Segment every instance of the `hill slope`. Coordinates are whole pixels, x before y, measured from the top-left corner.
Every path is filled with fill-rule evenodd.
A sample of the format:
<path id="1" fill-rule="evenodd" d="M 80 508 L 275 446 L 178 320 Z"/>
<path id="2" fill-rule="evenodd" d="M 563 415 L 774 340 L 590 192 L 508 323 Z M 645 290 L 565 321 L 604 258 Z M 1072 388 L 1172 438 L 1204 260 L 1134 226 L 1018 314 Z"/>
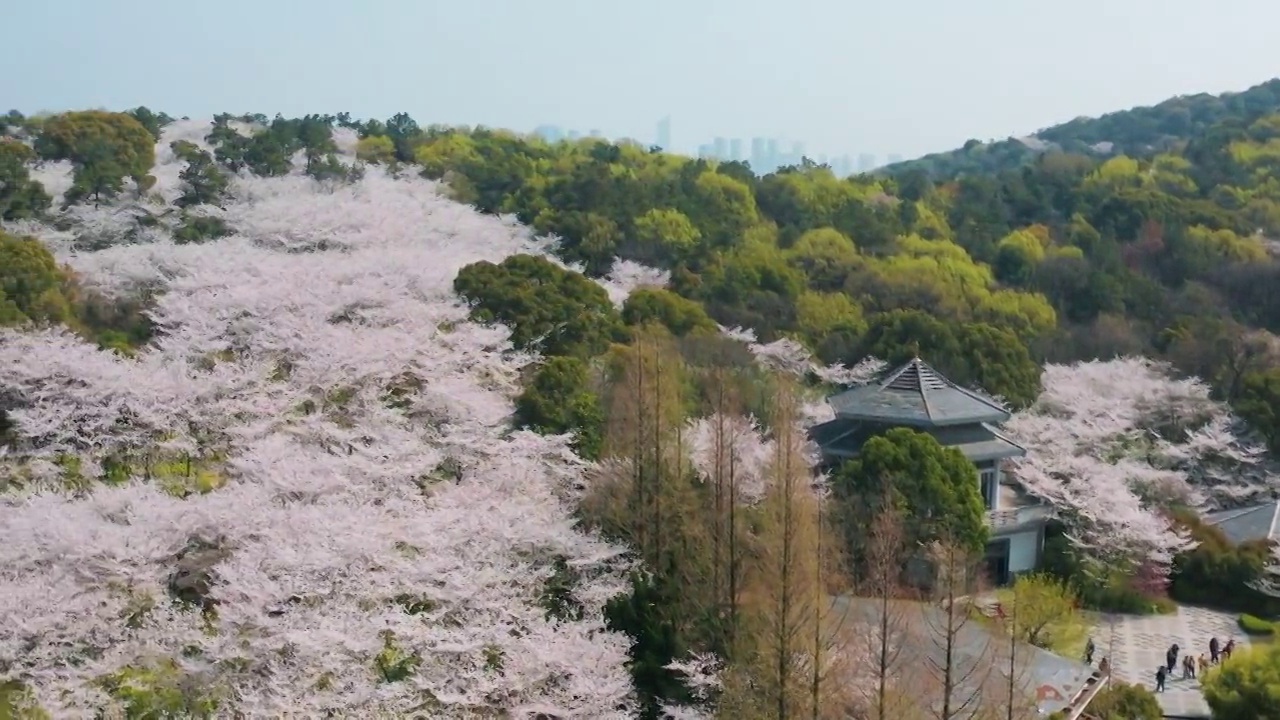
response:
<path id="1" fill-rule="evenodd" d="M 1247 124 L 1260 117 L 1280 111 L 1280 81 L 1278 77 L 1240 92 L 1229 92 L 1216 95 L 1205 93 L 1175 97 L 1155 105 L 1113 112 L 1096 118 L 1082 117 L 1041 130 L 1027 136 L 990 142 L 972 141 L 955 150 L 932 154 L 880 168 L 876 173 L 893 176 L 919 171 L 936 180 L 948 180 L 969 174 L 992 173 L 1024 166 L 1048 150 L 1104 157 L 1121 154 L 1137 157 L 1145 157 L 1175 148 L 1219 123 L 1230 120 Z"/>
<path id="2" fill-rule="evenodd" d="M 809 696 L 810 680 L 785 673 L 831 649 L 769 638 L 815 638 L 827 587 L 775 549 L 798 527 L 815 561 L 855 527 L 856 477 L 831 498 L 815 494 L 803 426 L 832 417 L 823 394 L 868 380 L 869 369 L 921 355 L 953 380 L 1003 397 L 1019 412 L 1007 428 L 1030 451 L 1009 476 L 1057 509 L 1063 526 L 1054 568 L 1093 568 L 1087 602 L 1148 608 L 1172 581 L 1227 588 L 1183 576 L 1174 556 L 1194 546 L 1170 510 L 1220 507 L 1275 493 L 1278 478 L 1241 419 L 1279 445 L 1280 361 L 1273 238 L 1280 229 L 1280 116 L 1212 127 L 1176 151 L 1139 159 L 1049 155 L 1019 170 L 944 182 L 839 177 L 809 166 L 760 178 L 736 163 L 717 164 L 596 141 L 551 144 L 501 131 L 419 127 L 410 119 L 218 117 L 213 124 L 164 119 L 143 109 L 20 120 L 0 152 L 0 288 L 0 392 L 0 569 L 0 704 L 16 680 L 59 716 L 90 716 L 100 707 L 155 713 L 304 711 L 466 717 L 496 714 L 651 718 L 724 689 L 720 713 Z M 911 510 L 927 517 L 965 516 L 966 542 L 980 550 L 983 506 L 972 467 L 958 462 L 940 499 L 921 492 Z M 867 679 L 855 662 L 828 676 L 823 709 L 835 717 L 865 712 Z M 913 692 L 938 678 L 910 676 L 897 689 Z M 778 616 L 780 593 L 802 613 Z"/>
<path id="3" fill-rule="evenodd" d="M 323 185 L 296 172 L 275 178 L 232 178 L 221 214 L 235 232 L 197 244 L 176 244 L 166 223 L 140 228 L 138 218 L 173 208 L 162 203 L 76 206 L 58 216 L 59 229 L 26 223 L 78 272 L 85 287 L 126 295 L 144 288 L 157 299 L 149 311 L 157 336 L 128 359 L 57 329 L 0 335 L 0 388 L 22 433 L 1 481 L 24 488 L 99 486 L 78 495 L 13 492 L 0 496 L 0 668 L 37 689 L 41 703 L 59 718 L 168 699 L 181 705 L 150 710 L 192 715 L 227 702 L 248 715 L 419 713 L 455 717 L 492 710 L 612 718 L 630 703 L 625 637 L 604 631 L 599 608 L 623 588 L 621 549 L 576 531 L 570 516 L 582 467 L 561 438 L 507 430 L 521 368 L 535 356 L 511 351 L 505 329 L 472 324 L 449 286 L 459 266 L 543 249 L 525 229 L 442 198 L 436 183 L 371 167 L 358 182 Z M 160 140 L 156 192 L 171 203 L 179 193 L 170 141 L 201 138 L 210 125 L 184 121 L 168 126 Z M 548 610 L 545 588 L 567 566 L 580 578 L 571 597 L 587 611 L 571 618 Z M 70 185 L 66 167 L 51 166 L 38 173 L 56 193 Z M 90 236 L 114 236 L 117 243 L 98 250 L 78 248 Z"/>

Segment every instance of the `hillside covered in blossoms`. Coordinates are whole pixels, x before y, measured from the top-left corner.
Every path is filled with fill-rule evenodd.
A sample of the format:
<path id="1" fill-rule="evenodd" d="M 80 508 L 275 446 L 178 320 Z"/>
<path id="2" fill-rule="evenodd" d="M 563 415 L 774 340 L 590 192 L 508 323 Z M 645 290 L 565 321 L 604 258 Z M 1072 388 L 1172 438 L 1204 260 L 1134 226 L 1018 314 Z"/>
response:
<path id="1" fill-rule="evenodd" d="M 825 398 L 917 357 L 1016 412 L 1004 430 L 1028 451 L 1006 468 L 1018 491 L 1053 509 L 1050 568 L 1094 607 L 1146 612 L 1200 582 L 1205 552 L 1226 553 L 1197 517 L 1275 497 L 1278 479 L 1269 451 L 1280 448 L 1280 316 L 1275 297 L 1280 119 L 1219 128 L 1153 159 L 1047 154 L 1026 168 L 935 185 L 927 179 L 838 178 L 812 163 L 760 177 L 739 163 L 716 164 L 598 140 L 553 144 L 490 129 L 421 128 L 407 116 L 359 122 L 347 116 L 172 118 L 141 108 L 0 120 L 0 705 L 23 717 L 228 716 L 628 718 L 633 717 L 885 717 L 887 698 L 950 698 L 957 688 L 924 670 L 877 670 L 868 625 L 836 619 L 833 598 L 891 593 L 875 562 L 890 525 L 919 545 L 980 554 L 987 535 L 975 471 L 929 436 L 887 435 L 874 478 L 870 456 L 837 468 L 824 461 L 808 432 L 833 416 Z M 1258 588 L 1272 561 L 1265 548 L 1250 551 L 1242 602 L 1271 602 Z M 901 482 L 873 508 L 872 484 Z M 983 692 L 992 713 L 1014 692 Z"/>

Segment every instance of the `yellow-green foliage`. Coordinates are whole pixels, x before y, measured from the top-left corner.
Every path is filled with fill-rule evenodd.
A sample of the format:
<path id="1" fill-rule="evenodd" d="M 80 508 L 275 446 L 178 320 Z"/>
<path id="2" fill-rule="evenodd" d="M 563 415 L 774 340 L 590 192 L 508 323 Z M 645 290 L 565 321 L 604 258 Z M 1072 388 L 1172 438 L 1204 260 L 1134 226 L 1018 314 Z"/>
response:
<path id="1" fill-rule="evenodd" d="M 1141 167 L 1138 160 L 1121 155 L 1109 159 L 1096 169 L 1086 180 L 1086 185 L 1100 188 L 1119 189 L 1129 187 L 1139 187 L 1143 185 L 1146 178 L 1141 172 Z"/>
<path id="2" fill-rule="evenodd" d="M 847 330 L 857 333 L 864 331 L 866 326 L 862 308 L 847 295 L 842 293 L 811 292 L 803 292 L 796 300 L 797 321 L 801 332 L 811 339 L 819 339 L 837 330 Z"/>
<path id="3" fill-rule="evenodd" d="M 1263 261 L 1267 256 L 1267 250 L 1257 238 L 1242 237 L 1227 229 L 1212 230 L 1203 226 L 1195 226 L 1188 229 L 1188 237 L 1208 254 L 1222 260 L 1238 262 Z"/>
<path id="4" fill-rule="evenodd" d="M 169 658 L 128 668 L 101 679 L 100 684 L 104 690 L 123 705 L 126 718 L 135 719 L 173 717 L 212 717 L 219 707 L 221 692 L 198 679 L 188 677 L 177 663 Z"/>
<path id="5" fill-rule="evenodd" d="M 17 681 L 0 681 L 0 720 L 49 720 L 52 716 L 41 708 L 29 688 Z"/>
<path id="6" fill-rule="evenodd" d="M 392 140 L 385 136 L 378 135 L 364 138 L 357 143 L 356 155 L 360 161 L 376 164 L 388 164 L 393 161 L 395 148 Z"/>
<path id="7" fill-rule="evenodd" d="M 401 681 L 412 675 L 422 661 L 421 657 L 415 653 L 407 653 L 399 647 L 392 632 L 388 631 L 383 634 L 384 644 L 382 650 L 374 658 L 374 669 L 379 680 L 388 683 Z"/>
<path id="8" fill-rule="evenodd" d="M 1243 165 L 1272 164 L 1280 161 L 1280 138 L 1273 138 L 1263 142 L 1239 141 L 1231 144 L 1228 149 L 1233 159 Z"/>
<path id="9" fill-rule="evenodd" d="M 1029 228 L 1024 228 L 1015 231 L 1001 239 L 997 245 L 998 250 L 1014 251 L 1031 263 L 1038 263 L 1045 259 L 1048 243 Z"/>
<path id="10" fill-rule="evenodd" d="M 73 318 L 71 306 L 63 291 L 68 278 L 46 247 L 34 238 L 13 236 L 0 231 L 0 325 L 11 325 L 27 321 L 46 322 L 65 322 Z"/>
<path id="11" fill-rule="evenodd" d="M 219 469 L 211 464 L 194 459 L 180 458 L 157 462 L 151 466 L 152 479 L 166 492 L 178 497 L 185 497 L 195 493 L 202 494 L 210 492 L 222 486 L 226 481 Z"/>

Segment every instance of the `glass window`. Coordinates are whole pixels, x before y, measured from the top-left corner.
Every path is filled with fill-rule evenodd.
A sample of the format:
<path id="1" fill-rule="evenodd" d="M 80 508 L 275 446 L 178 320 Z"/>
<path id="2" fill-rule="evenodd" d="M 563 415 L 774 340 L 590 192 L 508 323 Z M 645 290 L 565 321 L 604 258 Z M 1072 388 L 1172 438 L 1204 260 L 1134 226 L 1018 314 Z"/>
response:
<path id="1" fill-rule="evenodd" d="M 994 510 L 998 491 L 998 485 L 995 468 L 982 469 L 980 473 L 982 495 L 986 509 L 989 510 Z"/>

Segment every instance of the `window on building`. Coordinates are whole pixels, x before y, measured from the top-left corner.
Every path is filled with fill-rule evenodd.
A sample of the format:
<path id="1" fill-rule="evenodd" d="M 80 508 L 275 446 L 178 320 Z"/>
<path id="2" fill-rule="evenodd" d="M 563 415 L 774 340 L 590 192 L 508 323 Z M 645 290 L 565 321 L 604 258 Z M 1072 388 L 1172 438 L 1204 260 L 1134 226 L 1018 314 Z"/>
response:
<path id="1" fill-rule="evenodd" d="M 994 510 L 998 492 L 998 487 L 997 472 L 995 468 L 985 468 L 980 470 L 981 489 L 984 505 L 987 510 Z"/>

